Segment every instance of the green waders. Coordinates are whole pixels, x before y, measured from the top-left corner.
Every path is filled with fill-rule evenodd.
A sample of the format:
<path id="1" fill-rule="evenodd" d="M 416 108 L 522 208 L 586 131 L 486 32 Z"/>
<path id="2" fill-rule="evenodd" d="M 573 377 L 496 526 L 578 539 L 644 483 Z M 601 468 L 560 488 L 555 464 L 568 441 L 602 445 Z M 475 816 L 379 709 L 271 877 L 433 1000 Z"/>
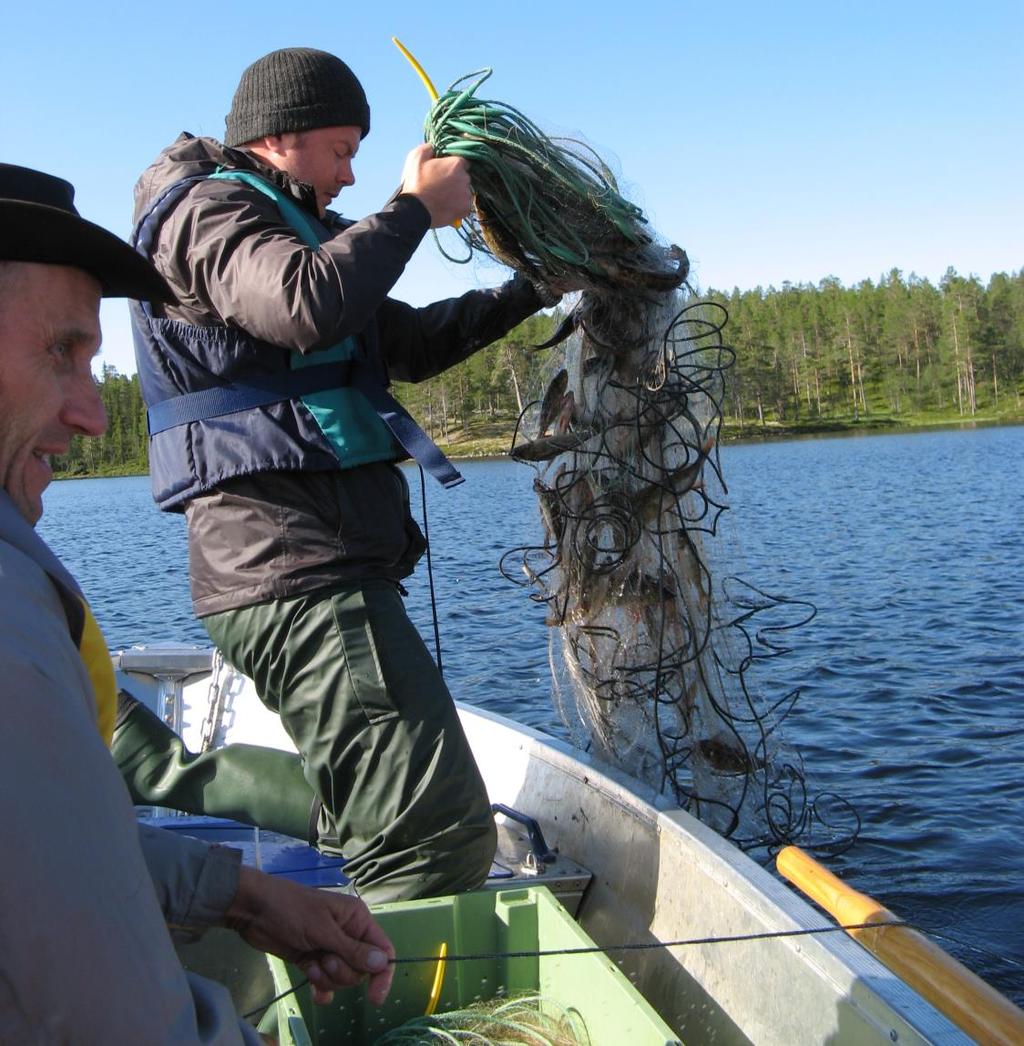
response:
<path id="1" fill-rule="evenodd" d="M 409 618 L 395 583 L 373 580 L 204 617 L 203 624 L 229 664 L 252 678 L 264 703 L 279 715 L 302 756 L 306 780 L 323 803 L 322 827 L 329 826 L 347 860 L 345 869 L 364 898 L 372 902 L 445 895 L 479 887 L 488 875 L 497 837 L 487 795 L 450 695 L 431 656 Z"/>
<path id="2" fill-rule="evenodd" d="M 180 737 L 147 708 L 123 692 L 118 697 L 118 709 L 111 752 L 136 804 L 162 806 L 191 813 L 232 818 L 297 838 L 315 841 L 317 837 L 316 814 L 321 806 L 304 778 L 299 757 L 292 753 L 245 744 L 235 744 L 200 754 L 189 753 Z"/>

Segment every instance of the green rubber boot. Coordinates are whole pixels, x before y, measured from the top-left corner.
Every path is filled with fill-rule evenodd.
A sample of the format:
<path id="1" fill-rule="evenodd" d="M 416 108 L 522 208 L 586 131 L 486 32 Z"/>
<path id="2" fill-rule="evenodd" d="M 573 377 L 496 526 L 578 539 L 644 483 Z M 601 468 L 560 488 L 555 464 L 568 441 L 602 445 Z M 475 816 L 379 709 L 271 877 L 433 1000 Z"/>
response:
<path id="1" fill-rule="evenodd" d="M 246 744 L 234 744 L 199 754 L 188 752 L 182 740 L 159 717 L 124 691 L 119 692 L 118 708 L 111 751 L 135 804 L 166 807 L 188 813 L 230 818 L 318 845 L 321 805 L 304 777 L 298 754 Z"/>

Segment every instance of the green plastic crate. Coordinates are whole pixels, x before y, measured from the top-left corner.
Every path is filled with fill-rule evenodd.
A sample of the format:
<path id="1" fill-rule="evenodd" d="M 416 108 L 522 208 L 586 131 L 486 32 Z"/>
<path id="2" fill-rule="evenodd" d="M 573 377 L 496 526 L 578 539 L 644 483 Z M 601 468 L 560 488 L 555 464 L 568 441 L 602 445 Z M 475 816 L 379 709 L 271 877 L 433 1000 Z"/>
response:
<path id="1" fill-rule="evenodd" d="M 679 1040 L 605 953 L 595 953 L 517 958 L 498 957 L 446 963 L 443 985 L 435 1012 L 464 1008 L 473 1002 L 534 991 L 561 1009 L 577 1011 L 594 1046 L 679 1046 Z M 501 891 L 486 890 L 449 897 L 374 906 L 373 913 L 394 943 L 398 957 L 436 956 L 445 941 L 450 955 L 540 951 L 592 947 L 593 943 L 544 886 Z M 425 1013 L 436 970 L 436 962 L 397 965 L 392 991 L 383 1006 L 375 1009 L 366 999 L 362 987 L 337 992 L 330 1006 L 314 1006 L 308 985 L 278 1001 L 260 1026 L 262 1031 L 277 1032 L 281 1046 L 361 1046 L 373 1043 L 380 1034 Z M 278 994 L 302 980 L 301 971 L 273 957 L 268 957 Z"/>

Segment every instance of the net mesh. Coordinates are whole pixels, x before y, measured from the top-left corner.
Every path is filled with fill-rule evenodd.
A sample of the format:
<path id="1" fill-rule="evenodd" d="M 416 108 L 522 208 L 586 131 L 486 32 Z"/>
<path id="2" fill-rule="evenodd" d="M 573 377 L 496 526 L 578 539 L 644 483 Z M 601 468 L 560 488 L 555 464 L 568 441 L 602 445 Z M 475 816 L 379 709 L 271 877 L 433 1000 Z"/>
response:
<path id="1" fill-rule="evenodd" d="M 575 1010 L 560 1007 L 549 999 L 531 994 L 476 1004 L 465 1008 L 415 1018 L 375 1039 L 379 1046 L 402 1046 L 406 1044 L 469 1044 L 477 1046 L 587 1046 L 591 1041 L 581 1017 Z"/>
<path id="2" fill-rule="evenodd" d="M 856 812 L 838 796 L 810 796 L 800 756 L 783 741 L 781 725 L 799 695 L 794 689 L 772 701 L 757 695 L 750 676 L 756 663 L 786 651 L 785 634 L 813 617 L 814 607 L 762 591 L 738 578 L 719 524 L 728 503 L 719 450 L 725 375 L 735 356 L 725 337 L 727 315 L 720 305 L 701 301 L 689 284 L 687 254 L 652 231 L 642 211 L 621 196 L 609 166 L 582 143 L 547 137 L 515 108 L 475 97 L 489 70 L 457 81 L 438 101 L 427 119 L 427 138 L 438 152 L 464 156 L 470 163 L 477 212 L 458 231 L 468 253 L 485 252 L 549 289 L 578 291 L 575 306 L 545 348 L 553 353 L 546 392 L 521 415 L 510 455 L 536 469 L 534 484 L 543 525 L 543 542 L 510 550 L 501 561 L 502 572 L 547 605 L 554 702 L 578 743 L 646 782 L 746 849 L 765 847 L 770 852 L 791 841 L 834 853 L 851 844 L 858 828 Z"/>

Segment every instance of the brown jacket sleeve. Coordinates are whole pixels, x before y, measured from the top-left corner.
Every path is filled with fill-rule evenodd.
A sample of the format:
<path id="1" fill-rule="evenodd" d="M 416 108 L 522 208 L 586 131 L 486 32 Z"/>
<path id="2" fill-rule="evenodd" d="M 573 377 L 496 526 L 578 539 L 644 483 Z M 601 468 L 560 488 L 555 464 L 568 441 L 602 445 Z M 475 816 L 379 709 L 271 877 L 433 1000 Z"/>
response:
<path id="1" fill-rule="evenodd" d="M 346 228 L 317 249 L 309 248 L 282 218 L 272 199 L 242 183 L 208 180 L 200 183 L 175 207 L 161 229 L 153 259 L 179 296 L 180 307 L 168 309 L 167 316 L 199 324 L 221 323 L 236 326 L 267 342 L 305 353 L 326 348 L 365 327 L 398 279 L 429 226 L 429 214 L 414 197 L 399 197 L 381 211 Z"/>
<path id="2" fill-rule="evenodd" d="M 429 215 L 417 198 L 400 195 L 377 213 L 345 227 L 317 249 L 309 248 L 282 218 L 274 201 L 243 183 L 209 179 L 195 186 L 163 222 L 153 259 L 179 296 L 180 305 L 167 310 L 167 316 L 196 324 L 222 323 L 238 327 L 269 343 L 305 353 L 326 349 L 349 335 L 362 332 L 376 316 L 380 330 L 380 353 L 392 377 L 415 382 L 436 374 L 492 342 L 542 306 L 530 282 L 518 277 L 495 290 L 481 290 L 418 309 L 386 297 L 429 228 Z"/>
<path id="3" fill-rule="evenodd" d="M 495 341 L 542 307 L 533 285 L 528 280 L 518 275 L 498 288 L 471 291 L 459 297 L 442 301 L 417 309 L 389 298 L 377 313 L 382 358 L 392 379 L 400 381 L 419 382 L 442 372 Z"/>

